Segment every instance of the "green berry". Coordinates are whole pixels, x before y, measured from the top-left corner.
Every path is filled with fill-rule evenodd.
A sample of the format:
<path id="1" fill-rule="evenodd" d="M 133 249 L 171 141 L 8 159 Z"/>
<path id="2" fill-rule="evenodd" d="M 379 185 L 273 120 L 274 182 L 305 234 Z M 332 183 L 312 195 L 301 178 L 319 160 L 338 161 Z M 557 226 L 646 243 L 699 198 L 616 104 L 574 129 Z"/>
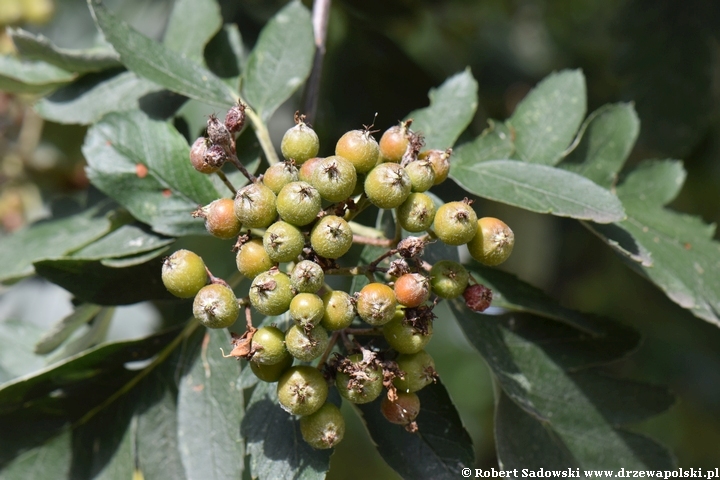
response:
<path id="1" fill-rule="evenodd" d="M 212 284 L 204 287 L 199 291 L 195 297 L 193 305 L 193 313 L 196 319 L 200 321 L 203 325 L 209 328 L 227 328 L 234 324 L 239 314 L 239 308 L 236 296 L 232 290 L 225 285 L 217 284 Z"/>
<path id="2" fill-rule="evenodd" d="M 419 331 L 411 325 L 405 323 L 404 314 L 393 318 L 390 322 L 383 326 L 383 334 L 390 347 L 400 353 L 407 354 L 417 353 L 425 347 L 432 337 L 433 329 L 432 322 L 427 322 L 427 331 L 423 333 Z"/>
<path id="3" fill-rule="evenodd" d="M 431 197 L 423 193 L 411 193 L 408 197 L 398 208 L 397 215 L 398 221 L 403 229 L 413 233 L 425 231 L 431 226 L 434 220 L 436 212 L 435 204 Z"/>
<path id="4" fill-rule="evenodd" d="M 477 234 L 468 244 L 468 249 L 471 256 L 478 261 L 489 266 L 495 266 L 504 262 L 511 255 L 514 245 L 514 233 L 506 224 L 497 218 L 489 217 L 483 217 L 477 221 L 478 228 Z"/>
<path id="5" fill-rule="evenodd" d="M 304 440 L 311 446 L 316 449 L 327 449 L 332 448 L 338 444 L 343 439 L 345 431 L 345 423 L 340 409 L 332 403 L 325 403 L 319 410 L 312 414 L 304 416 L 300 418 L 300 429 Z"/>
<path id="6" fill-rule="evenodd" d="M 344 134 L 338 141 L 336 145 L 335 153 L 351 162 L 358 173 L 365 173 L 374 168 L 377 163 L 379 152 L 379 147 L 377 142 L 367 130 L 353 130 Z"/>
<path id="7" fill-rule="evenodd" d="M 397 303 L 393 289 L 381 283 L 370 283 L 361 289 L 357 297 L 357 304 L 356 304 L 358 315 L 366 322 L 374 326 L 382 325 L 388 323 L 392 319 L 395 314 Z"/>
<path id="8" fill-rule="evenodd" d="M 383 209 L 389 209 L 397 207 L 403 203 L 411 193 L 411 186 L 410 179 L 404 168 L 397 164 L 393 163 L 382 163 L 369 172 L 366 177 L 364 185 L 366 194 L 371 203 Z"/>
<path id="9" fill-rule="evenodd" d="M 304 362 L 309 362 L 321 356 L 328 346 L 329 342 L 329 338 L 326 330 L 320 325 L 316 326 L 307 332 L 300 326 L 296 324 L 291 326 L 286 333 L 285 338 L 285 342 L 288 352 L 295 358 Z"/>
<path id="10" fill-rule="evenodd" d="M 478 230 L 477 215 L 469 204 L 464 202 L 457 201 L 447 203 L 438 208 L 434 220 L 434 230 L 438 238 L 446 244 L 455 246 L 465 244 L 472 240 L 475 236 Z"/>
<path id="11" fill-rule="evenodd" d="M 324 304 L 321 298 L 315 294 L 307 293 L 300 293 L 293 298 L 289 306 L 290 316 L 301 327 L 310 329 L 319 324 L 323 317 L 324 309 Z"/>
<path id="12" fill-rule="evenodd" d="M 337 290 L 325 294 L 322 298 L 324 305 L 324 310 L 323 317 L 321 324 L 324 328 L 331 331 L 339 330 L 349 327 L 356 315 L 355 308 L 352 301 L 352 297 L 346 292 Z"/>
<path id="13" fill-rule="evenodd" d="M 279 379 L 277 389 L 277 393 L 278 399 L 283 409 L 289 413 L 295 415 L 309 415 L 320 409 L 327 399 L 328 391 L 328 386 L 325 379 L 318 369 L 308 366 L 303 365 L 290 367 Z"/>
<path id="14" fill-rule="evenodd" d="M 271 224 L 277 216 L 276 207 L 276 197 L 272 190 L 261 183 L 253 183 L 242 188 L 237 193 L 234 204 L 234 210 L 237 217 L 242 224 L 244 228 L 264 228 Z"/>
<path id="15" fill-rule="evenodd" d="M 259 274 L 255 277 L 251 285 L 249 292 L 250 301 L 252 306 L 261 313 L 270 316 L 279 315 L 287 311 L 294 295 L 289 277 L 283 273 L 276 270 L 273 270 Z"/>
<path id="16" fill-rule="evenodd" d="M 319 140 L 314 130 L 301 121 L 298 124 L 286 131 L 281 141 L 281 151 L 285 159 L 293 159 L 299 165 L 311 158 L 316 156 L 319 150 Z"/>
<path id="17" fill-rule="evenodd" d="M 263 183 L 277 195 L 283 187 L 289 183 L 299 181 L 298 170 L 292 162 L 288 161 L 284 162 L 278 163 L 269 167 L 263 176 Z"/>
<path id="18" fill-rule="evenodd" d="M 469 275 L 465 267 L 458 263 L 450 260 L 442 260 L 433 265 L 430 271 L 430 280 L 432 291 L 441 298 L 452 299 L 460 296 L 468 285 Z"/>
<path id="19" fill-rule="evenodd" d="M 357 180 L 357 174 L 355 168 L 351 162 L 340 156 L 332 156 L 324 159 L 316 166 L 313 173 L 311 183 L 325 200 L 332 202 L 337 202 L 345 200 L 351 196 L 355 188 Z"/>
<path id="20" fill-rule="evenodd" d="M 291 355 L 287 355 L 281 362 L 273 365 L 260 364 L 253 361 L 248 362 L 252 371 L 259 380 L 270 383 L 278 381 L 278 380 L 284 372 L 292 366 L 294 359 Z"/>
<path id="21" fill-rule="evenodd" d="M 240 273 L 251 280 L 261 273 L 265 272 L 271 268 L 274 264 L 264 247 L 263 242 L 259 239 L 252 239 L 241 246 L 238 251 L 236 257 L 236 265 Z"/>
<path id="22" fill-rule="evenodd" d="M 313 249 L 318 255 L 325 258 L 334 259 L 340 258 L 352 247 L 353 237 L 352 231 L 348 223 L 343 218 L 333 215 L 327 215 L 320 219 L 311 231 L 310 242 Z"/>
<path id="23" fill-rule="evenodd" d="M 301 165 L 298 171 L 298 180 L 304 182 L 311 183 L 314 172 L 316 168 L 320 163 L 324 159 L 320 157 L 313 157 L 305 162 Z"/>
<path id="24" fill-rule="evenodd" d="M 436 374 L 434 361 L 430 355 L 423 350 L 412 354 L 403 354 L 399 355 L 396 361 L 399 367 L 404 373 L 404 378 L 396 377 L 393 382 L 400 392 L 416 392 L 435 381 Z"/>
<path id="25" fill-rule="evenodd" d="M 434 184 L 435 176 L 435 172 L 430 161 L 424 160 L 409 162 L 405 169 L 411 181 L 411 190 L 414 192 L 424 192 L 430 189 Z"/>
<path id="26" fill-rule="evenodd" d="M 274 262 L 287 262 L 294 261 L 302 251 L 304 244 L 304 237 L 298 228 L 286 222 L 278 221 L 269 226 L 263 237 L 263 245 L 270 259 Z"/>
<path id="27" fill-rule="evenodd" d="M 355 404 L 362 404 L 372 402 L 381 394 L 383 386 L 383 374 L 382 369 L 377 365 L 364 363 L 362 354 L 355 354 L 348 357 L 349 362 L 342 362 L 336 375 L 336 386 L 340 395 Z"/>
<path id="28" fill-rule="evenodd" d="M 303 293 L 316 293 L 324 284 L 324 273 L 322 267 L 316 263 L 309 260 L 303 260 L 295 265 L 290 275 L 290 279 L 294 289 L 298 292 Z"/>
<path id="29" fill-rule="evenodd" d="M 201 257 L 194 253 L 188 250 L 178 250 L 164 260 L 162 268 L 162 281 L 168 291 L 175 296 L 181 298 L 191 298 L 195 296 L 202 287 L 206 285 L 208 277 L 205 265 Z"/>
<path id="30" fill-rule="evenodd" d="M 271 365 L 283 362 L 289 354 L 285 345 L 285 337 L 282 331 L 278 328 L 274 326 L 266 326 L 258 329 L 254 334 L 251 342 L 252 362 L 259 364 Z"/>
<path id="31" fill-rule="evenodd" d="M 322 200 L 318 191 L 310 183 L 300 181 L 298 182 L 292 182 L 283 187 L 277 197 L 277 211 L 283 220 L 291 224 L 298 226 L 303 226 L 312 222 L 320 211 Z"/>

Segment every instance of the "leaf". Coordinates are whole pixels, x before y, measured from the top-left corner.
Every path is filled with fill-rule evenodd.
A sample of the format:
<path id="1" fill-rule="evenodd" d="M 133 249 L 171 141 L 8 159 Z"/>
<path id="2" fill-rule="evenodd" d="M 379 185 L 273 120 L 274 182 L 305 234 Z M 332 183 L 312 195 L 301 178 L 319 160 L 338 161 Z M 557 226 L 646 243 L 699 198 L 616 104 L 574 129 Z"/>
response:
<path id="1" fill-rule="evenodd" d="M 101 47 L 81 50 L 74 50 L 59 48 L 43 35 L 37 35 L 19 28 L 15 29 L 10 28 L 9 33 L 19 53 L 26 59 L 43 61 L 69 72 L 85 73 L 120 67 L 121 65 L 118 54 L 110 48 Z"/>
<path id="2" fill-rule="evenodd" d="M 145 263 L 165 253 L 170 248 L 166 246 L 148 252 L 117 258 L 105 258 L 100 261 L 101 265 L 114 268 L 125 268 Z"/>
<path id="3" fill-rule="evenodd" d="M 97 122 L 108 113 L 113 112 L 142 109 L 156 117 L 162 117 L 168 109 L 162 104 L 150 100 L 160 100 L 175 95 L 175 104 L 185 98 L 163 90 L 160 86 L 131 72 L 118 73 L 114 71 L 86 75 L 71 84 L 59 89 L 49 96 L 41 99 L 35 106 L 36 111 L 45 119 L 65 124 L 80 124 L 87 125 Z"/>
<path id="4" fill-rule="evenodd" d="M 206 233 L 203 222 L 192 218 L 190 214 L 200 205 L 208 204 L 220 196 L 209 179 L 194 170 L 189 161 L 189 147 L 183 137 L 168 123 L 151 120 L 139 111 L 110 114 L 88 131 L 82 151 L 88 161 L 87 174 L 94 185 L 129 210 L 137 219 L 149 224 L 158 233 L 177 236 Z M 138 175 L 138 164 L 147 168 L 146 176 Z"/>
<path id="5" fill-rule="evenodd" d="M 163 40 L 165 46 L 196 62 L 202 62 L 204 48 L 209 41 L 222 26 L 222 19 L 218 3 L 213 0 L 179 0 L 174 3 Z"/>
<path id="6" fill-rule="evenodd" d="M 489 127 L 484 130 L 482 134 L 473 141 L 462 145 L 456 149 L 451 158 L 451 163 L 458 162 L 462 164 L 467 165 L 493 160 L 505 159 L 510 158 L 514 151 L 514 147 L 512 139 L 512 132 L 505 124 L 488 119 Z"/>
<path id="7" fill-rule="evenodd" d="M 152 81 L 174 92 L 222 107 L 232 106 L 235 102 L 235 96 L 223 82 L 213 74 L 193 61 L 178 55 L 177 53 L 137 32 L 124 22 L 108 12 L 105 7 L 93 0 L 88 0 L 94 18 L 106 39 L 118 52 L 124 65 L 135 73 Z"/>
<path id="8" fill-rule="evenodd" d="M 43 367 L 45 363 L 44 358 L 33 354 L 32 346 L 42 334 L 42 330 L 34 324 L 13 319 L 0 321 L 0 357 L 0 384 L 8 382 L 15 378 L 29 373 Z"/>
<path id="9" fill-rule="evenodd" d="M 73 334 L 77 329 L 91 321 L 102 310 L 101 306 L 88 303 L 83 303 L 76 307 L 74 311 L 51 326 L 49 330 L 43 334 L 42 338 L 35 343 L 34 352 L 37 354 L 46 354 L 52 352 Z"/>
<path id="10" fill-rule="evenodd" d="M 429 90 L 430 106 L 410 113 L 407 117 L 413 119 L 412 129 L 424 136 L 426 149 L 437 149 L 444 150 L 453 146 L 460 135 L 468 126 L 474 115 L 478 105 L 477 91 L 479 86 L 469 69 L 448 78 L 439 88 Z"/>
<path id="11" fill-rule="evenodd" d="M 401 426 L 388 423 L 380 410 L 380 398 L 370 403 L 356 406 L 362 413 L 365 424 L 380 454 L 387 463 L 403 478 L 424 479 L 454 479 L 459 477 L 463 468 L 471 468 L 475 463 L 471 438 L 464 428 L 457 412 L 444 386 L 440 382 L 430 385 L 417 392 L 422 407 L 416 421 L 420 430 L 414 434 L 408 432 Z"/>
<path id="12" fill-rule="evenodd" d="M 259 382 L 252 394 L 246 409 L 246 413 L 242 421 L 241 432 L 246 441 L 246 448 L 250 458 L 250 472 L 253 478 L 272 479 L 292 478 L 297 480 L 312 479 L 323 479 L 329 468 L 331 450 L 315 450 L 304 441 L 300 432 L 299 423 L 280 407 L 277 399 L 276 384 Z"/>
<path id="13" fill-rule="evenodd" d="M 590 115 L 581 129 L 584 133 L 578 145 L 561 163 L 560 167 L 584 176 L 599 185 L 608 189 L 614 186 L 617 180 L 617 175 L 631 152 L 639 133 L 640 123 L 632 104 L 626 104 L 605 105 Z"/>
<path id="14" fill-rule="evenodd" d="M 71 292 L 78 300 L 103 305 L 125 305 L 147 300 L 168 300 L 174 298 L 168 293 L 161 280 L 162 259 L 157 258 L 145 263 L 124 268 L 116 268 L 105 266 L 100 261 L 69 258 L 42 260 L 34 264 L 36 270 L 39 275 Z"/>
<path id="15" fill-rule="evenodd" d="M 648 458 L 659 461 L 651 452 L 656 452 L 660 447 L 648 439 L 645 443 L 629 439 L 618 427 L 626 423 L 640 421 L 666 410 L 673 402 L 673 397 L 663 388 L 603 376 L 589 369 L 577 371 L 579 350 L 568 357 L 565 335 L 546 335 L 541 341 L 535 337 L 532 318 L 509 314 L 500 318 L 468 312 L 455 301 L 450 305 L 469 341 L 485 358 L 503 390 L 514 403 L 544 426 L 548 435 L 538 437 L 538 441 L 550 442 L 537 450 L 566 449 L 567 454 L 563 468 L 578 466 L 583 468 L 630 469 L 659 468 L 673 462 L 666 451 L 662 463 L 648 463 Z M 528 428 L 527 422 L 521 418 L 517 426 L 504 424 L 504 428 L 513 428 L 509 435 L 523 436 Z M 595 354 L 590 353 L 585 363 L 590 364 Z M 512 466 L 501 458 L 506 468 Z M 536 437 L 538 428 L 532 428 Z"/>
<path id="16" fill-rule="evenodd" d="M 188 478 L 209 479 L 221 479 L 240 478 L 242 474 L 244 451 L 242 439 L 238 428 L 243 415 L 243 395 L 237 384 L 239 369 L 239 362 L 232 358 L 223 358 L 220 349 L 230 345 L 230 336 L 226 330 L 207 329 L 202 341 L 189 357 L 195 359 L 187 366 L 179 385 L 177 412 L 178 420 L 178 441 L 183 465 Z"/>
<path id="17" fill-rule="evenodd" d="M 578 131 L 586 112 L 586 89 L 584 76 L 580 70 L 566 70 L 550 75 L 540 82 L 518 105 L 507 123 L 516 136 L 514 140 L 517 158 L 523 161 L 547 165 L 553 165 L 559 162 Z"/>
<path id="18" fill-rule="evenodd" d="M 97 216 L 97 211 L 93 209 L 65 218 L 38 222 L 10 235 L 0 238 L 0 281 L 16 280 L 34 274 L 33 262 L 45 258 L 55 258 L 69 253 L 107 234 L 111 228 L 111 223 L 105 216 Z"/>
<path id="19" fill-rule="evenodd" d="M 464 157 L 451 163 L 451 175 L 456 182 L 469 192 L 486 198 L 540 213 L 549 213 L 558 216 L 589 220 L 598 223 L 608 223 L 620 220 L 625 216 L 622 205 L 616 196 L 581 176 L 570 172 L 549 166 L 532 164 L 511 160 L 495 160 L 476 163 L 470 158 Z"/>
<path id="20" fill-rule="evenodd" d="M 293 94 L 310 74 L 315 47 L 312 26 L 309 11 L 298 1 L 293 1 L 277 13 L 264 27 L 249 57 L 244 77 L 243 91 L 245 100 L 265 120 L 269 119 L 278 107 Z"/>
<path id="21" fill-rule="evenodd" d="M 241 72 L 244 70 L 247 60 L 240 32 L 235 24 L 230 24 L 222 26 L 224 27 L 211 39 L 205 50 L 205 60 L 209 69 L 215 74 L 226 81 L 226 83 L 234 88 L 238 87 Z"/>
<path id="22" fill-rule="evenodd" d="M 720 327 L 720 243 L 713 241 L 714 225 L 706 225 L 699 219 L 665 209 L 661 206 L 674 197 L 686 175 L 678 162 L 645 162 L 630 173 L 624 183 L 618 187 L 618 194 L 626 207 L 628 219 L 609 228 L 589 227 L 621 254 L 632 260 L 631 266 L 658 286 L 670 299 L 696 316 Z"/>
<path id="23" fill-rule="evenodd" d="M 33 62 L 23 61 L 7 55 L 0 55 L 0 90 L 11 93 L 23 93 L 44 95 L 74 80 L 75 74 L 62 69 L 48 63 L 39 61 Z"/>
<path id="24" fill-rule="evenodd" d="M 109 258 L 116 258 L 129 256 L 138 254 L 148 252 L 173 243 L 175 239 L 156 235 L 139 225 L 124 225 L 94 242 L 89 244 L 73 253 L 72 257 L 85 260 L 99 260 Z"/>

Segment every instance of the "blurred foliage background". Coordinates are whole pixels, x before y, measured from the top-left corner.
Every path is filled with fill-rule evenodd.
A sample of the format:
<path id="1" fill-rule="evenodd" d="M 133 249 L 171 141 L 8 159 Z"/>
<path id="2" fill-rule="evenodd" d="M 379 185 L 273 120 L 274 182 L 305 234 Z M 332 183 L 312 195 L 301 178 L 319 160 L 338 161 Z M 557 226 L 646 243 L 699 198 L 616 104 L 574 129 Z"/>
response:
<path id="1" fill-rule="evenodd" d="M 371 123 L 377 111 L 376 128 L 385 129 L 410 111 L 428 104 L 427 91 L 468 66 L 479 83 L 480 108 L 465 138 L 473 138 L 486 127 L 488 118 L 506 119 L 526 92 L 550 71 L 566 68 L 582 68 L 588 81 L 589 112 L 608 102 L 634 101 L 641 121 L 641 136 L 628 165 L 645 158 L 682 158 L 688 173 L 687 185 L 670 207 L 718 223 L 720 211 L 720 3 L 701 0 L 346 0 L 333 2 L 316 127 L 326 154 L 343 131 Z M 502 217 L 515 230 L 517 242 L 513 256 L 503 267 L 551 294 L 567 306 L 621 320 L 639 329 L 646 338 L 637 353 L 610 368 L 616 373 L 669 386 L 678 395 L 678 404 L 666 413 L 635 428 L 651 434 L 674 451 L 681 467 L 717 468 L 720 457 L 720 330 L 672 304 L 661 292 L 623 265 L 620 259 L 577 222 L 535 214 L 479 199 L 475 206 L 478 213 Z M 31 110 L 33 99 L 0 93 L 0 235 L 7 234 L 40 218 L 71 213 L 101 195 L 86 182 L 80 149 L 86 128 L 45 122 Z M 438 325 L 429 349 L 474 441 L 479 467 L 496 466 L 492 426 L 493 382 L 480 356 L 470 348 L 454 324 Z M 84 0 L 0 0 L 0 25 L 18 26 L 43 34 L 64 48 L 89 46 L 99 40 Z M 40 329 L 71 311 L 68 293 L 32 278 L 0 294 L 0 317 L 26 320 Z M 395 478 L 395 474 L 383 465 L 358 420 L 350 425 L 360 433 L 339 445 L 332 464 L 344 463 L 342 477 L 331 468 L 330 478 Z M 286 2 L 270 0 L 220 0 L 225 23 L 237 22 L 247 48 L 253 45 L 262 25 Z M 173 1 L 116 0 L 105 2 L 147 36 L 160 38 Z M 157 327 L 174 312 L 147 305 L 119 308 L 111 336 L 134 336 Z M 302 99 L 294 97 L 270 122 L 274 140 L 278 141 Z M 225 250 L 206 246 L 192 246 L 207 256 L 226 261 Z M 445 184 L 439 193 L 449 198 L 462 194 L 458 187 Z M 12 51 L 12 43 L 2 33 L 0 52 Z M 41 294 L 43 302 L 28 301 Z"/>

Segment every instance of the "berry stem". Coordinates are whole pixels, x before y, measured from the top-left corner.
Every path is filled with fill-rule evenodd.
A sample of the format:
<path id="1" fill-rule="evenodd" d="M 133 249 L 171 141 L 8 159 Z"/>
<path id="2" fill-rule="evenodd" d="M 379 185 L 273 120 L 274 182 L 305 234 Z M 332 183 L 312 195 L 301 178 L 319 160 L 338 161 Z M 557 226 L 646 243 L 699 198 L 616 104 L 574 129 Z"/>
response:
<path id="1" fill-rule="evenodd" d="M 351 334 L 357 336 L 376 336 L 383 335 L 382 329 L 376 328 L 349 328 L 345 329 L 346 334 Z"/>
<path id="2" fill-rule="evenodd" d="M 358 235 L 353 235 L 353 243 L 365 245 L 368 245 L 382 247 L 388 247 L 393 246 L 394 240 L 382 238 L 375 238 Z"/>
<path id="3" fill-rule="evenodd" d="M 227 157 L 233 164 L 250 182 L 255 183 L 257 179 L 253 174 L 248 171 L 245 167 L 239 160 L 235 152 L 228 152 Z"/>
<path id="4" fill-rule="evenodd" d="M 370 201 L 365 193 L 363 193 L 359 197 L 355 207 L 346 213 L 344 219 L 349 222 L 362 212 L 366 208 L 371 205 Z"/>
<path id="5" fill-rule="evenodd" d="M 229 284 L 224 280 L 222 278 L 216 277 L 213 275 L 207 266 L 205 266 L 205 269 L 211 284 L 218 284 L 223 285 L 229 288 L 231 288 Z"/>
<path id="6" fill-rule="evenodd" d="M 317 367 L 321 372 L 325 364 L 341 333 L 341 331 L 335 331 L 331 336 L 327 347 L 325 351 L 321 357 Z"/>
<path id="7" fill-rule="evenodd" d="M 215 172 L 217 175 L 230 190 L 233 194 L 233 195 L 237 195 L 237 190 L 232 184 L 224 173 L 220 170 L 219 170 Z"/>

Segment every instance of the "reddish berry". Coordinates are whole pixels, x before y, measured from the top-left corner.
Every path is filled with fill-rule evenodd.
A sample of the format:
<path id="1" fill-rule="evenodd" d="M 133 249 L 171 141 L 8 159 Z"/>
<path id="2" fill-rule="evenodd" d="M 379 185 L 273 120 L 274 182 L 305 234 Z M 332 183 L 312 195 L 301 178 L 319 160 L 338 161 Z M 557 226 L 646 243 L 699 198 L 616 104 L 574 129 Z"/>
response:
<path id="1" fill-rule="evenodd" d="M 475 312 L 483 312 L 491 305 L 492 299 L 492 290 L 482 285 L 471 285 L 464 291 L 463 296 L 468 307 Z"/>

